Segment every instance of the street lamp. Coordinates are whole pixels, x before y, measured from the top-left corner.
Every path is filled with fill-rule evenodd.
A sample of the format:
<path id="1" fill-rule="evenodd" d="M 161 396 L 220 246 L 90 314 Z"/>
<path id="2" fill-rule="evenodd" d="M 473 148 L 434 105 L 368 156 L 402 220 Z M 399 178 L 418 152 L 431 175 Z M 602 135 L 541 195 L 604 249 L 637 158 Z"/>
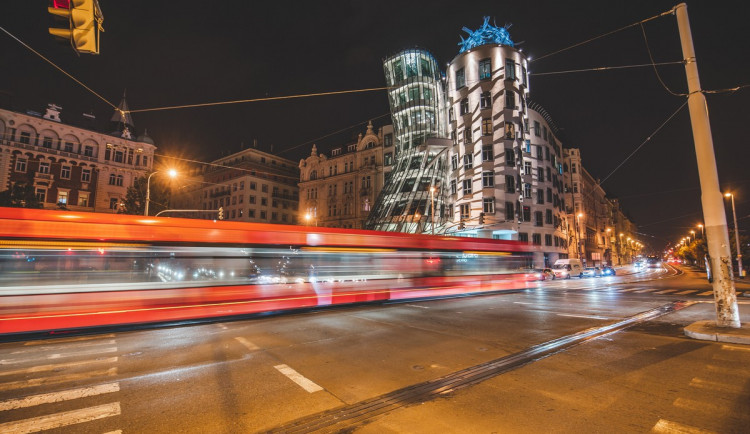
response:
<path id="1" fill-rule="evenodd" d="M 735 240 L 737 253 L 738 273 L 740 277 L 743 277 L 742 258 L 739 239 L 739 231 L 737 223 L 736 213 L 733 193 L 727 193 L 723 196 L 731 198 L 732 209 L 733 213 L 734 228 L 735 234 Z"/>
<path id="2" fill-rule="evenodd" d="M 701 230 L 701 237 L 703 240 L 704 236 L 704 228 L 703 224 L 699 224 L 697 225 Z"/>
<path id="3" fill-rule="evenodd" d="M 583 213 L 578 213 L 576 217 L 577 228 L 578 248 L 578 257 L 580 260 L 582 255 L 581 234 L 581 229 L 580 218 L 583 217 Z"/>
<path id="4" fill-rule="evenodd" d="M 696 239 L 695 235 L 695 231 L 693 230 L 691 230 L 690 233 L 693 241 L 697 240 Z"/>
<path id="5" fill-rule="evenodd" d="M 161 172 L 159 171 L 154 171 L 148 176 L 147 181 L 146 199 L 145 204 L 144 217 L 149 215 L 150 191 L 150 180 L 152 176 Z M 174 178 L 179 174 L 175 169 L 167 169 L 167 173 L 170 178 Z"/>

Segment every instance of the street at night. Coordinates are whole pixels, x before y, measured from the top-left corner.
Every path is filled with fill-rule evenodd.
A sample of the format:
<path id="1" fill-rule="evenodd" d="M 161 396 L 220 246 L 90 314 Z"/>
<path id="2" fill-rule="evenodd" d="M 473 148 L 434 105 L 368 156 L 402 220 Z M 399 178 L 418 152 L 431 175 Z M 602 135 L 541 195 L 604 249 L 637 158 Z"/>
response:
<path id="1" fill-rule="evenodd" d="M 0 16 L 0 140 L 0 433 L 644 433 L 693 434 L 749 432 L 750 412 L 749 147 L 745 145 L 750 86 L 750 38 L 743 37 L 750 8 L 740 1 L 658 0 L 549 2 L 341 0 L 288 2 L 49 0 L 8 3 Z"/>
<path id="2" fill-rule="evenodd" d="M 484 296 L 329 309 L 237 321 L 149 330 L 127 331 L 1 344 L 2 432 L 21 432 L 31 424 L 62 426 L 84 418 L 97 420 L 67 427 L 66 432 L 298 432 L 354 430 L 358 432 L 548 432 L 644 432 L 742 432 L 750 421 L 747 414 L 750 353 L 747 346 L 697 341 L 683 335 L 683 326 L 712 314 L 714 308 L 709 285 L 691 270 L 679 275 L 672 267 L 609 278 L 558 280 L 529 284 L 527 289 Z M 664 305 L 680 309 L 600 336 L 561 343 L 561 339 L 617 323 Z M 559 344 L 542 355 L 526 354 L 549 341 Z M 750 320 L 746 301 L 742 301 L 743 321 Z M 484 365 L 486 372 L 475 378 L 469 374 Z"/>

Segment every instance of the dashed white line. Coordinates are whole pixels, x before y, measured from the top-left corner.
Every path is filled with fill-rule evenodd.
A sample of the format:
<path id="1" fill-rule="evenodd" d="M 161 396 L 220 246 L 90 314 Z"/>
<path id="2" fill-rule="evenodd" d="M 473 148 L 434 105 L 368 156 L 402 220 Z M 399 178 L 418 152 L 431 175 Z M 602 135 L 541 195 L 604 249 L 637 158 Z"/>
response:
<path id="1" fill-rule="evenodd" d="M 37 361 L 41 359 L 46 359 L 50 360 L 71 357 L 95 355 L 106 353 L 116 352 L 118 347 L 109 347 L 100 349 L 71 353 L 59 353 L 51 354 L 45 357 L 40 358 L 36 358 L 6 359 L 0 360 L 0 365 L 7 365 L 24 363 Z"/>
<path id="2" fill-rule="evenodd" d="M 26 346 L 41 345 L 72 342 L 100 339 L 105 338 L 112 338 L 116 336 L 113 334 L 108 334 L 106 335 L 102 335 L 90 336 L 71 338 L 63 338 L 50 340 L 30 341 L 23 344 Z"/>
<path id="3" fill-rule="evenodd" d="M 592 315 L 587 315 L 569 314 L 565 314 L 560 313 L 556 314 L 559 316 L 572 317 L 581 318 L 592 319 L 607 320 L 611 319 L 611 318 Z"/>
<path id="4" fill-rule="evenodd" d="M 260 349 L 260 347 L 242 337 L 236 337 L 235 339 L 249 350 L 251 351 L 255 351 Z"/>
<path id="5" fill-rule="evenodd" d="M 83 361 L 57 364 L 41 365 L 28 368 L 9 371 L 0 371 L 0 376 L 7 375 L 25 374 L 49 371 L 60 369 L 72 368 L 91 364 L 106 363 L 114 363 L 118 361 L 118 357 L 109 357 L 107 358 L 95 359 Z"/>
<path id="6" fill-rule="evenodd" d="M 228 330 L 228 327 L 226 325 L 219 323 L 216 325 L 221 328 L 223 330 Z"/>
<path id="7" fill-rule="evenodd" d="M 696 290 L 685 290 L 687 291 L 683 291 L 675 293 L 674 295 L 683 295 L 690 294 L 696 292 Z"/>
<path id="8" fill-rule="evenodd" d="M 671 434 L 715 434 L 715 432 L 694 427 L 670 421 L 664 419 L 660 419 L 657 423 L 652 429 L 653 432 Z"/>
<path id="9" fill-rule="evenodd" d="M 430 308 L 427 306 L 423 306 L 410 304 L 406 304 L 406 306 L 415 308 L 428 309 Z"/>
<path id="10" fill-rule="evenodd" d="M 703 296 L 712 295 L 713 293 L 713 291 L 705 291 L 707 292 L 703 292 L 696 295 Z"/>
<path id="11" fill-rule="evenodd" d="M 656 294 L 665 294 L 672 293 L 678 290 L 674 289 L 668 289 L 670 290 L 665 290 L 656 292 Z"/>
<path id="12" fill-rule="evenodd" d="M 743 351 L 750 352 L 750 347 L 742 347 L 730 345 L 722 345 L 722 350 L 737 351 Z"/>
<path id="13" fill-rule="evenodd" d="M 697 377 L 691 380 L 690 386 L 697 387 L 703 389 L 711 390 L 720 391 L 728 393 L 734 393 L 738 394 L 742 393 L 743 387 L 731 384 L 715 382 L 701 379 Z"/>
<path id="14" fill-rule="evenodd" d="M 64 344 L 43 346 L 33 347 L 11 352 L 10 354 L 20 354 L 43 351 L 48 351 L 57 348 L 61 347 L 66 350 L 74 348 L 89 347 L 99 345 L 114 345 L 116 340 L 107 340 L 100 342 L 86 342 L 75 344 Z"/>
<path id="15" fill-rule="evenodd" d="M 7 434 L 13 434 L 30 433 L 53 429 L 118 415 L 121 413 L 120 402 L 109 403 L 87 408 L 59 413 L 42 416 L 24 420 L 0 424 L 0 432 Z"/>
<path id="16" fill-rule="evenodd" d="M 4 401 L 0 401 L 0 411 L 4 411 L 34 406 L 44 404 L 64 401 L 115 392 L 119 391 L 119 383 L 109 383 L 96 386 L 72 389 L 51 393 L 35 395 L 17 399 L 12 399 Z"/>
<path id="17" fill-rule="evenodd" d="M 274 366 L 275 370 L 276 369 L 308 392 L 313 393 L 324 389 L 318 385 L 305 377 L 290 367 L 285 364 Z"/>
<path id="18" fill-rule="evenodd" d="M 43 385 L 49 385 L 103 376 L 113 376 L 117 375 L 117 368 L 113 367 L 106 370 L 92 371 L 80 374 L 73 374 L 49 377 L 38 378 L 27 380 L 3 383 L 0 383 L 0 391 L 12 390 Z"/>

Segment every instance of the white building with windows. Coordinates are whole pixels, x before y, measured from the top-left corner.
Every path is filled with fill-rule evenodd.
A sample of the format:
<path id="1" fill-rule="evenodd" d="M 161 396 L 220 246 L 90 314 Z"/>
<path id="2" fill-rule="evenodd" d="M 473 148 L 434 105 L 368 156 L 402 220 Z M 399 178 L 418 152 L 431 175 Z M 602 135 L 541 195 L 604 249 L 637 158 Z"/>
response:
<path id="1" fill-rule="evenodd" d="M 21 113 L 0 108 L 0 191 L 11 189 L 15 184 L 32 185 L 37 196 L 46 209 L 64 208 L 77 211 L 104 212 L 115 212 L 126 196 L 126 189 L 132 185 L 136 177 L 144 176 L 152 170 L 154 153 L 156 148 L 152 139 L 145 135 L 136 138 L 132 135 L 133 125 L 129 115 L 122 119 L 119 113 L 114 112 L 120 128 L 115 133 L 107 134 L 61 122 L 61 107 L 50 104 L 43 115 L 33 112 Z M 93 115 L 83 114 L 83 121 L 92 123 Z M 119 108 L 128 110 L 124 96 Z"/>

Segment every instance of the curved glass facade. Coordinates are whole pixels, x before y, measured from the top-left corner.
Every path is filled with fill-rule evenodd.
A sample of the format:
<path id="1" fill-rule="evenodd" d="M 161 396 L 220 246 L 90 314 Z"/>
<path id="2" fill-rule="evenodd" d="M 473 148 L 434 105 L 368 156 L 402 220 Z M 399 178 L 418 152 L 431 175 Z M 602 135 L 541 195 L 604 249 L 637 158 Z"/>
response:
<path id="1" fill-rule="evenodd" d="M 443 76 L 435 59 L 428 51 L 420 49 L 406 49 L 384 60 L 384 68 L 394 130 L 395 154 L 394 166 L 376 203 L 366 225 L 369 229 L 418 233 L 439 232 L 444 223 L 445 207 L 444 194 L 448 140 L 444 106 Z"/>

